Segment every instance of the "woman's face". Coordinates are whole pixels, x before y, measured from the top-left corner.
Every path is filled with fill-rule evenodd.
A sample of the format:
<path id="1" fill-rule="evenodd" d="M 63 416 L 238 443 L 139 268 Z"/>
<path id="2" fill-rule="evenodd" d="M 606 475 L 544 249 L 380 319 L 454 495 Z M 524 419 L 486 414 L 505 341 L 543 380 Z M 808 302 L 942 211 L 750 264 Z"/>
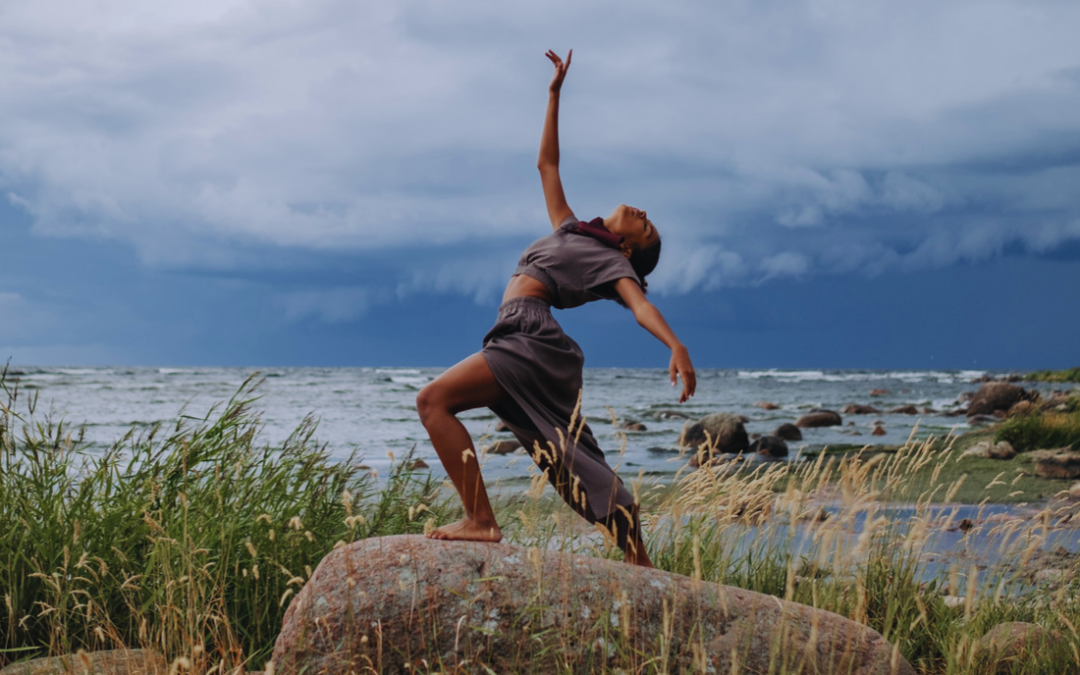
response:
<path id="1" fill-rule="evenodd" d="M 659 239 L 658 233 L 645 211 L 621 203 L 604 222 L 608 230 L 623 237 L 625 245 L 632 250 L 642 250 L 655 244 Z"/>

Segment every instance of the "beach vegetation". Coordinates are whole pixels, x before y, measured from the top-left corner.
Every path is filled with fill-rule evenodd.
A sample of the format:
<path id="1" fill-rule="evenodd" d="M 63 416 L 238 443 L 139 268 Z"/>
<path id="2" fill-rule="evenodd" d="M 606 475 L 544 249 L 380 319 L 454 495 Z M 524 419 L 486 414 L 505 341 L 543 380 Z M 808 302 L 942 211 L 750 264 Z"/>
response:
<path id="1" fill-rule="evenodd" d="M 1062 383 L 1069 382 L 1080 382 L 1080 366 L 1071 369 L 1035 371 L 1025 375 L 1024 380 Z"/>
<path id="2" fill-rule="evenodd" d="M 6 400 L 0 413 L 0 664 L 30 657 L 124 647 L 147 647 L 163 653 L 179 671 L 204 675 L 264 670 L 287 607 L 328 551 L 361 538 L 421 532 L 460 517 L 459 502 L 438 478 L 400 457 L 386 475 L 376 476 L 357 454 L 336 458 L 316 440 L 316 420 L 305 417 L 287 440 L 272 446 L 261 441 L 256 379 L 249 380 L 230 401 L 202 415 L 181 414 L 171 423 L 133 429 L 102 453 L 86 449 L 80 430 L 60 418 L 37 415 L 34 399 L 0 376 Z M 660 480 L 645 478 L 629 481 L 640 499 L 650 555 L 661 569 L 706 581 L 728 584 L 837 613 L 878 630 L 923 675 L 978 675 L 996 668 L 977 647 L 983 635 L 1006 620 L 1037 623 L 1058 637 L 1003 672 L 1030 674 L 1080 672 L 1080 555 L 1049 546 L 1077 513 L 1071 502 L 1044 500 L 1028 510 L 990 512 L 995 502 L 1005 503 L 1028 477 L 1010 464 L 959 456 L 966 439 L 950 437 L 918 440 L 886 452 L 858 451 L 791 462 L 716 462 Z M 507 494 L 495 487 L 496 507 L 508 543 L 611 559 L 622 557 L 612 540 L 568 510 L 533 470 L 531 488 Z M 618 642 L 612 634 L 612 661 L 566 662 L 566 672 L 665 672 L 665 647 Z M 554 630 L 531 638 L 536 649 L 551 650 L 573 638 Z M 458 672 L 460 667 L 432 653 L 427 672 Z M 942 539 L 960 539 L 958 546 L 941 548 Z"/>

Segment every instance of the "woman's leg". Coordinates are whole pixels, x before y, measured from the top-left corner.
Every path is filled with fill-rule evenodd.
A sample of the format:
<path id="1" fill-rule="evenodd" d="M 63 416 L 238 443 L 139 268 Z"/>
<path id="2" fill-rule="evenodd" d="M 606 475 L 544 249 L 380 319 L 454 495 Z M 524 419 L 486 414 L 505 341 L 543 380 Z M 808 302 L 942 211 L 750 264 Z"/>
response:
<path id="1" fill-rule="evenodd" d="M 505 395 L 482 355 L 477 353 L 453 366 L 424 388 L 417 397 L 417 409 L 421 420 L 442 463 L 462 500 L 466 517 L 458 522 L 435 530 L 429 534 L 429 538 L 499 542 L 502 537 L 485 489 L 475 448 L 468 431 L 454 415 L 466 410 L 500 404 Z"/>

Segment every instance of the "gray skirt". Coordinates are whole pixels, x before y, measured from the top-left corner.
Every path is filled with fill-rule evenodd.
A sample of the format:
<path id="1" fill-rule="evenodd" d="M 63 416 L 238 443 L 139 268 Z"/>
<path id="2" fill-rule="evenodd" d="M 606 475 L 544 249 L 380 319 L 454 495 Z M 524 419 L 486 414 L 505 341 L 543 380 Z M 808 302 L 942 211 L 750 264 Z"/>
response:
<path id="1" fill-rule="evenodd" d="M 482 353 L 497 381 L 508 395 L 505 401 L 490 409 L 505 422 L 565 501 L 578 513 L 592 523 L 603 521 L 620 507 L 630 510 L 634 504 L 633 497 L 607 462 L 591 431 L 580 416 L 573 418 L 582 388 L 583 353 L 577 343 L 567 336 L 551 314 L 549 303 L 539 298 L 519 297 L 505 302 L 499 309 L 497 322 L 484 338 Z"/>

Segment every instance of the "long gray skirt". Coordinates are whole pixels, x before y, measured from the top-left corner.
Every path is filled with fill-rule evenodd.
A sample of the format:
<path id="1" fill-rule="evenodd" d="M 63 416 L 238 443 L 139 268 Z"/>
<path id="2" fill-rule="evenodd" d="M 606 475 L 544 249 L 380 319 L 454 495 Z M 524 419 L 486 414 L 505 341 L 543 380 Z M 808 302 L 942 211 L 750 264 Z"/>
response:
<path id="1" fill-rule="evenodd" d="M 603 521 L 621 506 L 629 511 L 634 505 L 633 497 L 607 462 L 591 431 L 580 416 L 572 420 L 582 387 L 583 354 L 576 342 L 566 335 L 551 313 L 549 304 L 540 298 L 518 297 L 505 302 L 499 309 L 497 322 L 484 338 L 482 353 L 497 381 L 509 396 L 505 402 L 491 408 L 508 426 L 565 501 L 578 513 L 592 523 Z"/>

